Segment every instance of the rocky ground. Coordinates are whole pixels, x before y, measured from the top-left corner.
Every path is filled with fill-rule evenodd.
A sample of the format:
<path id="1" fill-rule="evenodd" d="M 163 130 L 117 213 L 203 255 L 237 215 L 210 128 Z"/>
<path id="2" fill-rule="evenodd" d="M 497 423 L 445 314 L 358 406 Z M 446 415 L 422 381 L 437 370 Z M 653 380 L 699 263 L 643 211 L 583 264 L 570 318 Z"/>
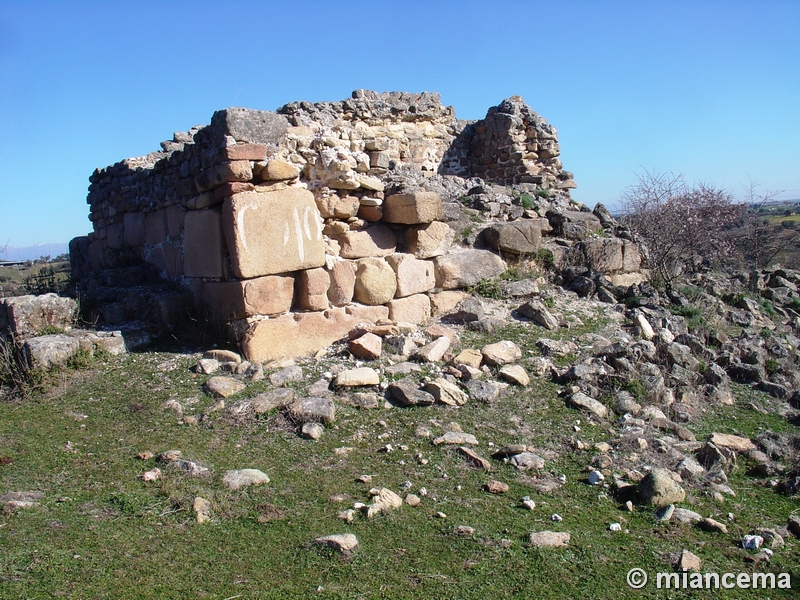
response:
<path id="1" fill-rule="evenodd" d="M 583 593 L 599 599 L 631 595 L 624 578 L 629 569 L 789 573 L 796 590 L 800 545 L 798 410 L 796 272 L 775 271 L 737 280 L 706 274 L 668 297 L 643 283 L 623 290 L 604 285 L 599 274 L 573 268 L 550 280 L 529 272 L 483 284 L 428 326 L 375 325 L 307 359 L 251 365 L 229 350 L 98 355 L 80 371 L 58 370 L 45 391 L 0 405 L 1 500 L 0 539 L 8 551 L 0 563 L 0 583 L 13 597 L 50 594 L 73 597 L 104 596 L 112 581 L 137 587 L 136 597 L 158 597 L 167 590 L 182 596 L 320 597 L 518 597 L 520 593 L 556 598 Z M 657 597 L 652 585 L 636 595 Z M 791 592 L 773 590 L 770 597 L 792 597 Z M 730 598 L 750 597 L 740 588 Z"/>

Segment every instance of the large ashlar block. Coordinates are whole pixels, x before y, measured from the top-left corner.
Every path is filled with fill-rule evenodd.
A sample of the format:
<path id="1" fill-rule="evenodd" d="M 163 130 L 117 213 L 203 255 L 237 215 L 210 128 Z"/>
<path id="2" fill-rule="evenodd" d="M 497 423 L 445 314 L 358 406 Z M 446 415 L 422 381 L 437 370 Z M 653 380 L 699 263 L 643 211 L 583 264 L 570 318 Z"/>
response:
<path id="1" fill-rule="evenodd" d="M 336 306 L 343 306 L 351 303 L 353 298 L 356 274 L 356 262 L 348 260 L 339 260 L 333 264 L 330 270 L 330 286 L 327 293 L 330 303 Z"/>
<path id="2" fill-rule="evenodd" d="M 406 245 L 409 252 L 413 254 L 417 259 L 430 258 L 446 254 L 453 241 L 455 235 L 452 229 L 445 223 L 438 221 L 428 224 L 409 228 L 406 234 Z"/>
<path id="3" fill-rule="evenodd" d="M 231 258 L 232 270 L 237 277 L 244 279 L 319 267 L 325 264 L 325 244 L 323 240 L 320 215 L 311 192 L 301 188 L 288 188 L 269 192 L 249 192 L 235 195 L 225 200 L 222 210 L 227 247 Z"/>
<path id="4" fill-rule="evenodd" d="M 297 280 L 297 292 L 298 304 L 300 308 L 308 310 L 326 310 L 329 306 L 327 293 L 330 286 L 330 275 L 324 268 L 316 268 L 300 271 Z"/>
<path id="5" fill-rule="evenodd" d="M 538 250 L 541 242 L 541 228 L 532 220 L 522 220 L 509 223 L 498 223 L 484 230 L 484 237 L 491 247 L 503 253 L 518 255 L 533 254 Z"/>
<path id="6" fill-rule="evenodd" d="M 423 324 L 430 320 L 431 316 L 431 302 L 429 298 L 426 294 L 417 294 L 415 295 L 392 300 L 387 304 L 389 311 L 389 318 L 393 321 L 401 323 Z"/>
<path id="7" fill-rule="evenodd" d="M 467 250 L 439 257 L 434 260 L 437 286 L 445 290 L 458 289 L 476 285 L 481 279 L 491 279 L 497 277 L 507 269 L 504 262 L 498 255 L 486 250 Z"/>
<path id="8" fill-rule="evenodd" d="M 358 302 L 368 305 L 382 305 L 394 298 L 397 284 L 395 272 L 383 258 L 364 258 L 358 261 L 354 293 L 354 299 Z"/>
<path id="9" fill-rule="evenodd" d="M 411 193 L 390 195 L 383 204 L 383 220 L 388 223 L 411 224 L 418 224 L 429 223 L 442 219 L 441 199 L 437 193 L 416 191 Z"/>
<path id="10" fill-rule="evenodd" d="M 224 263 L 225 247 L 222 228 L 222 217 L 221 212 L 217 207 L 203 210 L 187 211 L 184 223 L 184 275 L 188 277 L 201 277 L 218 278 L 224 276 Z"/>
<path id="11" fill-rule="evenodd" d="M 207 282 L 203 289 L 203 300 L 217 317 L 224 320 L 238 320 L 257 315 L 274 315 L 286 312 L 291 308 L 293 301 L 295 280 L 293 275 L 288 274 L 266 276 L 242 281 L 216 282 Z"/>
<path id="12" fill-rule="evenodd" d="M 263 362 L 283 358 L 304 356 L 315 353 L 347 335 L 348 332 L 360 325 L 373 324 L 388 319 L 389 309 L 383 305 L 372 307 L 358 307 L 336 308 L 321 312 L 291 313 L 274 318 L 258 320 L 249 324 L 241 341 L 242 352 L 250 362 Z"/>
<path id="13" fill-rule="evenodd" d="M 237 160 L 220 163 L 212 166 L 201 172 L 195 179 L 196 188 L 198 192 L 203 192 L 220 186 L 229 182 L 245 182 L 250 181 L 253 177 L 252 167 L 250 161 L 244 160 Z"/>
<path id="14" fill-rule="evenodd" d="M 127 247 L 133 247 L 140 246 L 144 243 L 145 237 L 145 214 L 138 212 L 125 213 L 123 221 L 124 225 L 124 242 Z"/>
<path id="15" fill-rule="evenodd" d="M 145 244 L 149 246 L 155 246 L 165 241 L 167 237 L 166 210 L 159 210 L 147 214 L 145 218 Z"/>
<path id="16" fill-rule="evenodd" d="M 396 248 L 396 236 L 390 229 L 382 225 L 375 225 L 362 230 L 348 231 L 335 238 L 341 245 L 340 256 L 344 258 L 356 259 L 368 257 L 385 256 L 394 252 Z"/>
<path id="17" fill-rule="evenodd" d="M 415 259 L 412 255 L 403 253 L 396 253 L 386 257 L 386 260 L 395 272 L 397 280 L 396 298 L 400 298 L 426 292 L 434 288 L 436 284 L 433 262 Z"/>

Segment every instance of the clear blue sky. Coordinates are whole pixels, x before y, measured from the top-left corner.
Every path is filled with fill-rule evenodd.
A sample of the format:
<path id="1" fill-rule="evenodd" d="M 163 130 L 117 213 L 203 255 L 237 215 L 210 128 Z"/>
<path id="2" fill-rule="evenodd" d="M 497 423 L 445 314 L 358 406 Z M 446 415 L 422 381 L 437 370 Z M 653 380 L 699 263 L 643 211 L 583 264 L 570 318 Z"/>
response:
<path id="1" fill-rule="evenodd" d="M 752 177 L 766 190 L 785 190 L 784 198 L 800 198 L 800 1 L 555 1 L 543 2 L 477 1 L 318 2 L 109 1 L 0 1 L 0 247 L 64 241 L 92 230 L 85 201 L 89 176 L 95 168 L 153 151 L 175 131 L 207 123 L 215 110 L 233 105 L 271 110 L 293 100 L 343 100 L 353 89 L 438 91 L 460 118 L 477 119 L 507 96 L 519 95 L 559 130 L 564 167 L 574 173 L 579 186 L 573 197 L 587 204 L 614 202 L 642 168 L 681 172 L 691 181 L 706 181 L 736 192 Z"/>

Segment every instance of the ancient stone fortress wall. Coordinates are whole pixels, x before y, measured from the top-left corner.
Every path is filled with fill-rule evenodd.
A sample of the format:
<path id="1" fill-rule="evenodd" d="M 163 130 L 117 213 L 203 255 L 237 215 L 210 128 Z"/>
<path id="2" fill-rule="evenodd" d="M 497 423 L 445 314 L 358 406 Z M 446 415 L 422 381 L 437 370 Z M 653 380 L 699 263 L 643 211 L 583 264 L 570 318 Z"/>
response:
<path id="1" fill-rule="evenodd" d="M 162 151 L 97 170 L 90 178 L 88 200 L 94 232 L 70 242 L 73 270 L 90 298 L 107 300 L 97 316 L 101 324 L 113 324 L 144 310 L 159 312 L 167 323 L 175 295 L 154 295 L 145 306 L 132 297 L 116 298 L 106 290 L 134 277 L 153 286 L 135 265 L 150 264 L 164 281 L 177 283 L 218 318 L 231 323 L 246 357 L 260 361 L 315 352 L 360 324 L 387 321 L 421 323 L 447 307 L 448 291 L 477 283 L 478 278 L 496 276 L 506 268 L 502 259 L 490 250 L 455 248 L 453 242 L 453 203 L 441 198 L 450 188 L 467 190 L 470 176 L 503 185 L 520 183 L 567 203 L 574 180 L 561 166 L 555 130 L 516 96 L 491 109 L 484 120 L 472 123 L 456 120 L 452 107 L 443 107 L 437 94 L 379 93 L 360 90 L 343 102 L 293 103 L 271 112 L 232 107 L 215 113 L 209 126 L 197 127 L 162 144 Z M 546 214 L 510 213 L 500 200 L 495 216 L 518 224 L 487 238 L 494 249 L 519 254 L 537 249 L 543 229 L 554 231 Z"/>

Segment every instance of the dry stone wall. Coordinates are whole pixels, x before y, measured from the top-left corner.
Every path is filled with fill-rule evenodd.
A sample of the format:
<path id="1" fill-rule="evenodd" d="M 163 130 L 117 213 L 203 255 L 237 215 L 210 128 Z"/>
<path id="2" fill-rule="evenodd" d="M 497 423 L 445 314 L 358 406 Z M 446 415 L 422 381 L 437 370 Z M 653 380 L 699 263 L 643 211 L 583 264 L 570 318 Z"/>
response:
<path id="1" fill-rule="evenodd" d="M 93 232 L 70 243 L 73 270 L 102 324 L 114 324 L 146 313 L 168 328 L 189 298 L 229 324 L 250 361 L 313 353 L 360 324 L 386 321 L 421 323 L 430 318 L 438 292 L 471 285 L 480 278 L 498 276 L 506 266 L 493 252 L 453 247 L 460 210 L 451 200 L 465 191 L 482 196 L 473 183 L 523 184 L 566 206 L 573 176 L 561 167 L 555 130 L 516 96 L 489 110 L 485 119 L 471 123 L 456 119 L 452 108 L 441 105 L 438 94 L 378 93 L 360 90 L 343 102 L 290 103 L 273 112 L 235 108 L 215 112 L 209 125 L 176 134 L 157 152 L 94 171 L 88 195 Z M 522 254 L 538 249 L 542 227 L 549 223 L 544 214 L 502 213 L 502 200 L 495 214 L 505 220 L 528 218 L 496 236 L 495 251 Z M 139 292 L 118 291 L 138 278 Z"/>

